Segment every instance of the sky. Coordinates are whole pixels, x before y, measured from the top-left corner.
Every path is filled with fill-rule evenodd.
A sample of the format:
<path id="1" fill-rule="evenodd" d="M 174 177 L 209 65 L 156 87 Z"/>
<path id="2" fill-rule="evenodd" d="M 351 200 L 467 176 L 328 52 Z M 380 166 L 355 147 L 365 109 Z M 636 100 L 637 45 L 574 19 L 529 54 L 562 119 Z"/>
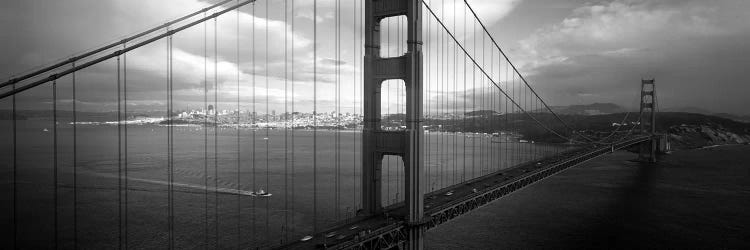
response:
<path id="1" fill-rule="evenodd" d="M 597 102 L 611 102 L 633 109 L 637 106 L 641 78 L 655 78 L 661 108 L 697 107 L 713 112 L 749 114 L 750 75 L 745 73 L 750 66 L 750 16 L 750 1 L 740 0 L 588 0 L 469 0 L 493 36 L 519 70 L 550 105 L 587 104 Z M 273 110 L 283 112 L 294 97 L 295 111 L 310 111 L 315 104 L 320 111 L 333 110 L 336 98 L 341 101 L 342 112 L 356 112 L 361 105 L 361 39 L 357 33 L 354 1 L 342 1 L 340 49 L 336 49 L 336 16 L 333 0 L 319 0 L 317 15 L 314 19 L 312 1 L 297 0 L 286 8 L 288 17 L 284 18 L 284 0 L 262 1 L 223 16 L 216 21 L 196 26 L 174 36 L 173 65 L 176 109 L 203 107 L 204 87 L 213 88 L 213 46 L 217 47 L 218 104 L 228 109 L 236 107 L 238 88 L 241 109 Z M 169 20 L 206 7 L 215 1 L 187 0 L 4 0 L 0 9 L 0 79 L 8 79 L 12 76 L 147 29 Z M 128 107 L 132 110 L 153 110 L 165 107 L 167 65 L 166 40 L 133 51 L 127 55 Z M 100 111 L 116 109 L 116 60 L 111 60 L 77 74 L 79 107 Z M 463 18 L 463 7 L 452 0 L 427 0 L 448 23 L 456 20 L 460 28 Z M 22 107 L 39 107 L 32 100 L 50 100 L 50 88 L 38 88 L 18 96 Z M 59 102 L 63 109 L 71 104 L 71 78 L 59 79 Z M 471 40 L 471 32 L 459 29 L 455 32 L 464 43 Z M 313 21 L 317 22 L 317 32 L 313 33 Z M 0 105 L 7 106 L 8 100 L 0 100 Z M 428 27 L 434 35 L 437 27 Z M 425 36 L 428 45 L 433 36 Z M 397 53 L 395 46 L 388 53 Z M 214 45 L 214 31 L 218 36 Z"/>

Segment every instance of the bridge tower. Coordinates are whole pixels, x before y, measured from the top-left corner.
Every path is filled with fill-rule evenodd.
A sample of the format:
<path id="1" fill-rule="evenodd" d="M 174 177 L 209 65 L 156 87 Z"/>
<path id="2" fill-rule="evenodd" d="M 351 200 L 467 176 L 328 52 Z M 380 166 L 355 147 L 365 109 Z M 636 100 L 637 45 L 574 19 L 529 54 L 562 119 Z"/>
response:
<path id="1" fill-rule="evenodd" d="M 656 154 L 658 142 L 656 135 L 656 108 L 655 79 L 648 80 L 642 80 L 640 104 L 640 123 L 641 133 L 645 134 L 649 134 L 654 138 L 640 145 L 639 156 L 639 160 L 646 162 L 656 162 Z"/>
<path id="2" fill-rule="evenodd" d="M 421 249 L 423 245 L 422 237 L 423 229 L 419 226 L 423 220 L 424 187 L 423 158 L 423 132 L 422 121 L 423 117 L 422 50 L 422 21 L 421 0 L 365 0 L 365 39 L 363 107 L 364 111 L 364 120 L 362 156 L 363 165 L 362 180 L 363 208 L 362 212 L 366 215 L 377 215 L 383 212 L 381 187 L 382 189 L 381 171 L 384 155 L 400 156 L 404 164 L 405 182 L 403 193 L 408 214 L 405 219 L 409 228 L 409 249 Z M 381 129 L 381 85 L 385 80 L 402 79 L 406 90 L 406 131 L 385 131 Z M 407 52 L 401 56 L 389 58 L 380 58 L 380 24 L 382 19 L 405 15 L 407 26 Z"/>

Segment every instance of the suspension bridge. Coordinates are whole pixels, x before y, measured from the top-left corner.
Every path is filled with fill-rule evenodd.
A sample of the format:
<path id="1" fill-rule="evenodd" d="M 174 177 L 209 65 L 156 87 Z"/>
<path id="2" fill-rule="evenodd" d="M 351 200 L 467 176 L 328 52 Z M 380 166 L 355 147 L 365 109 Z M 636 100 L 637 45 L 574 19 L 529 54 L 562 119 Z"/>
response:
<path id="1" fill-rule="evenodd" d="M 3 217 L 4 242 L 15 248 L 242 248 L 423 249 L 425 231 L 564 170 L 613 151 L 627 148 L 638 150 L 640 160 L 655 161 L 657 152 L 665 149 L 665 140 L 655 130 L 657 106 L 654 80 L 641 80 L 640 112 L 626 115 L 613 131 L 592 133 L 574 127 L 570 118 L 556 113 L 510 60 L 469 3 L 461 0 L 360 0 L 354 1 L 224 0 L 145 31 L 14 76 L 0 85 L 0 105 L 7 110 L 2 117 Z M 150 101 L 162 106 L 158 111 L 138 109 Z"/>

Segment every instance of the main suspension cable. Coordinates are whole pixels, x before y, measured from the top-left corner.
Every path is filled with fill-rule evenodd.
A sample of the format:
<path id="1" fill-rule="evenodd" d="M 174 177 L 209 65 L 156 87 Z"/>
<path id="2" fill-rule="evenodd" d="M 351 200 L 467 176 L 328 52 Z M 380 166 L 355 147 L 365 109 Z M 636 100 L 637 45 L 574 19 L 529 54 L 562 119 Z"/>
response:
<path id="1" fill-rule="evenodd" d="M 518 70 L 491 35 L 486 27 L 477 14 L 468 2 L 467 0 L 464 0 L 464 2 L 475 18 L 475 19 L 480 25 L 484 32 L 490 37 L 491 41 L 506 60 L 510 65 L 515 73 L 518 74 L 520 79 L 526 86 L 542 103 L 549 112 L 562 124 L 570 131 L 574 132 L 575 130 L 562 120 L 562 118 L 555 112 L 551 108 L 538 94 L 529 84 L 526 79 L 522 76 Z M 593 140 L 584 136 L 581 136 L 587 140 L 593 142 Z M 429 9 L 426 3 L 422 3 Z M 445 32 L 449 32 L 447 28 Z"/>
<path id="2" fill-rule="evenodd" d="M 423 1 L 423 4 L 426 8 L 436 20 L 443 28 L 446 32 L 457 44 L 464 52 L 464 53 L 468 54 L 465 48 L 460 44 L 452 33 L 448 29 L 445 25 L 437 16 L 427 3 Z M 545 129 L 561 138 L 576 142 L 579 142 L 572 139 L 564 136 L 544 125 L 540 121 L 534 117 L 528 114 L 520 105 L 520 104 L 513 99 L 509 100 L 517 107 L 523 112 L 536 122 L 542 125 Z M 471 61 L 475 64 L 482 74 L 489 78 L 488 73 L 479 65 L 474 57 L 470 55 L 468 55 Z M 494 80 L 490 79 L 494 86 L 500 90 L 505 96 L 510 97 Z"/>
<path id="3" fill-rule="evenodd" d="M 27 84 L 20 87 L 14 87 L 11 91 L 0 93 L 0 99 L 2 99 L 30 89 L 40 85 L 54 80 L 72 73 L 92 66 L 121 55 L 122 54 L 147 45 L 173 35 L 194 26 L 243 6 L 256 1 L 257 0 L 247 0 L 243 2 L 226 8 L 220 11 L 218 11 L 209 17 L 205 17 L 183 25 L 168 31 L 132 45 L 126 49 L 113 51 L 113 52 L 92 59 L 72 68 L 55 73 L 45 78 L 42 78 Z M 0 88 L 10 85 L 15 85 L 14 79 L 5 83 Z M 171 25 L 161 25 L 157 30 L 170 26 Z M 82 57 L 75 57 L 71 59 L 75 61 Z M 97 54 L 104 51 L 104 50 L 94 53 Z M 116 43 L 115 46 L 122 43 Z"/>

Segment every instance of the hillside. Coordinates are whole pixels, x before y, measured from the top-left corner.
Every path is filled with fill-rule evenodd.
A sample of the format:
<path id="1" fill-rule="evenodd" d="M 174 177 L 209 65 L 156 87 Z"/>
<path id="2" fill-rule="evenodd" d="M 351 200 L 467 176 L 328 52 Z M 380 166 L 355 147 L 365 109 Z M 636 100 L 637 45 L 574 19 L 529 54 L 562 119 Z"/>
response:
<path id="1" fill-rule="evenodd" d="M 538 125 L 535 119 L 546 125 L 551 129 L 566 137 L 571 137 L 583 140 L 579 135 L 584 135 L 590 138 L 618 138 L 628 132 L 638 121 L 638 113 L 620 113 L 601 115 L 560 115 L 560 118 L 577 131 L 571 131 L 560 123 L 553 115 L 545 113 L 534 113 L 532 118 L 525 114 L 506 114 L 490 116 L 475 116 L 470 118 L 454 120 L 428 119 L 424 123 L 430 130 L 445 131 L 475 131 L 487 133 L 496 133 L 506 131 L 520 134 L 521 138 L 529 141 L 561 143 L 565 141 L 545 128 Z M 746 143 L 750 141 L 750 124 L 716 116 L 690 113 L 668 112 L 662 112 L 657 115 L 657 132 L 670 134 L 673 139 L 673 143 L 676 148 L 689 148 L 720 144 Z M 617 130 L 614 136 L 610 136 L 613 130 Z M 640 127 L 635 125 L 635 133 Z"/>
<path id="2" fill-rule="evenodd" d="M 551 107 L 556 113 L 566 115 L 594 115 L 607 114 L 627 112 L 625 108 L 613 103 L 592 103 L 594 104 L 581 105 L 559 106 Z"/>
<path id="3" fill-rule="evenodd" d="M 672 112 L 661 112 L 657 115 L 656 130 L 660 133 L 668 133 L 674 148 L 690 148 L 701 147 L 711 145 L 734 144 L 741 144 L 750 142 L 750 123 L 743 122 L 716 116 L 692 113 Z M 625 115 L 623 112 L 619 114 L 589 116 L 583 119 L 572 116 L 567 117 L 574 128 L 581 129 L 583 133 L 591 135 L 596 135 L 614 129 L 613 123 L 620 123 Z M 637 113 L 632 113 L 626 121 L 633 122 L 637 121 Z"/>

